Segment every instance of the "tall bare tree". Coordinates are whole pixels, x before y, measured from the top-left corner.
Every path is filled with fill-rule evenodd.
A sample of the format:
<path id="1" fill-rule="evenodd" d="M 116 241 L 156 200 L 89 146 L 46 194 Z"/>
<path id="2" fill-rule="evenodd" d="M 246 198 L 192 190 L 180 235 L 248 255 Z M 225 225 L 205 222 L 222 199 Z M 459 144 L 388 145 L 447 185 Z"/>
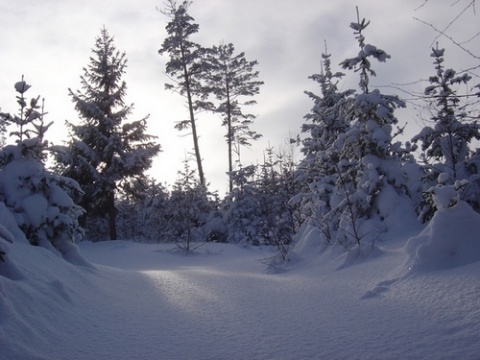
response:
<path id="1" fill-rule="evenodd" d="M 197 124 L 196 111 L 210 107 L 206 100 L 208 93 L 203 84 L 203 80 L 206 73 L 204 58 L 205 50 L 198 44 L 190 40 L 190 37 L 199 31 L 199 25 L 194 23 L 194 18 L 187 13 L 191 2 L 183 1 L 179 6 L 175 0 L 168 0 L 165 5 L 165 9 L 160 11 L 171 19 L 166 26 L 168 37 L 164 39 L 161 49 L 158 50 L 159 54 L 167 53 L 170 58 L 166 65 L 166 74 L 170 77 L 171 83 L 165 85 L 166 88 L 174 91 L 185 97 L 187 102 L 189 115 L 188 119 L 177 122 L 175 126 L 178 130 L 191 129 L 193 139 L 194 151 L 198 169 L 199 180 L 201 185 L 205 187 L 205 177 L 202 164 L 202 158 L 200 154 L 199 139 Z"/>

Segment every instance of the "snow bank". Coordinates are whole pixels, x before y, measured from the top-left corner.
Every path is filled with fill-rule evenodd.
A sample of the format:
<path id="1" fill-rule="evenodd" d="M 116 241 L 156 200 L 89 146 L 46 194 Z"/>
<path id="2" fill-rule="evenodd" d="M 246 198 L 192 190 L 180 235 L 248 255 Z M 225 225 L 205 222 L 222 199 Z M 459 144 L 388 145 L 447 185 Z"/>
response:
<path id="1" fill-rule="evenodd" d="M 439 270 L 452 268 L 465 265 L 480 260 L 480 215 L 473 210 L 467 203 L 460 201 L 453 207 L 443 207 L 438 210 L 426 228 L 417 236 L 410 238 L 405 246 L 405 250 L 409 257 L 409 266 L 411 270 Z"/>

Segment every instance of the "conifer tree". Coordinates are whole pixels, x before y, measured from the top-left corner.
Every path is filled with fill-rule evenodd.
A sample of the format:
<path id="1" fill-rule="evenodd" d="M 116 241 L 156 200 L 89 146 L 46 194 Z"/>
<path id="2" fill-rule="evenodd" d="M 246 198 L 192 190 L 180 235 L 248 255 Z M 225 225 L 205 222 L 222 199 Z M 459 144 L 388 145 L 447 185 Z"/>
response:
<path id="1" fill-rule="evenodd" d="M 415 143 L 420 143 L 422 152 L 421 157 L 424 163 L 424 169 L 426 173 L 426 190 L 435 185 L 440 174 L 448 174 L 448 183 L 453 186 L 456 181 L 471 180 L 471 184 L 463 188 L 460 192 L 462 199 L 469 201 L 475 208 L 479 209 L 478 176 L 480 172 L 475 160 L 474 153 L 470 146 L 473 140 L 480 140 L 480 127 L 476 120 L 470 121 L 469 104 L 462 102 L 455 86 L 466 84 L 471 80 L 471 76 L 466 72 L 459 76 L 453 69 L 445 68 L 444 63 L 445 49 L 432 48 L 431 58 L 433 56 L 436 73 L 429 77 L 430 84 L 425 90 L 425 94 L 430 100 L 434 112 L 432 117 L 433 125 L 424 127 L 421 132 L 411 140 Z M 427 193 L 426 201 L 420 204 L 420 215 L 423 220 L 428 220 L 432 217 L 435 210 L 434 204 Z"/>
<path id="2" fill-rule="evenodd" d="M 169 194 L 166 188 L 154 179 L 149 177 L 143 178 L 136 178 L 125 182 L 122 187 L 122 192 L 117 202 L 118 214 L 118 233 L 121 238 L 139 241 L 158 242 L 162 237 L 162 233 L 167 226 L 164 221 L 165 217 L 170 211 L 168 208 L 168 200 Z"/>
<path id="3" fill-rule="evenodd" d="M 262 242 L 266 244 L 276 246 L 279 252 L 282 261 L 289 261 L 289 248 L 294 242 L 293 237 L 299 225 L 299 218 L 297 208 L 290 201 L 296 193 L 296 184 L 294 180 L 294 169 L 295 165 L 291 156 L 282 152 L 274 153 L 274 148 L 267 148 L 265 151 L 265 158 L 263 163 L 260 167 L 260 176 L 256 183 L 257 191 L 257 201 L 259 205 L 261 225 L 259 232 L 262 238 Z"/>
<path id="4" fill-rule="evenodd" d="M 209 201 L 207 189 L 198 182 L 194 175 L 194 171 L 190 168 L 188 158 L 184 162 L 184 170 L 179 172 L 179 176 L 170 195 L 168 207 L 169 205 L 170 213 L 166 215 L 168 219 L 167 223 L 168 229 L 167 235 L 170 241 L 175 242 L 178 247 L 187 253 L 193 250 L 200 243 L 207 241 L 207 236 L 205 229 L 213 204 Z"/>
<path id="5" fill-rule="evenodd" d="M 82 90 L 75 91 L 69 90 L 71 98 L 80 117 L 80 124 L 67 122 L 70 132 L 71 139 L 67 147 L 57 147 L 57 160 L 62 166 L 63 174 L 78 181 L 85 193 L 81 200 L 81 204 L 86 210 L 88 216 L 103 218 L 107 215 L 110 240 L 117 239 L 116 222 L 115 194 L 121 180 L 142 176 L 152 163 L 152 159 L 160 150 L 160 145 L 153 143 L 154 137 L 145 133 L 148 117 L 132 122 L 126 122 L 127 116 L 131 113 L 133 105 L 126 105 L 125 100 L 127 86 L 122 77 L 125 71 L 127 61 L 125 52 L 116 51 L 113 39 L 104 26 L 96 40 L 88 66 L 81 77 Z"/>
<path id="6" fill-rule="evenodd" d="M 232 176 L 234 186 L 233 190 L 225 198 L 222 204 L 223 219 L 227 227 L 227 242 L 255 245 L 259 245 L 263 243 L 261 236 L 262 218 L 260 205 L 258 201 L 259 189 L 255 182 L 257 166 L 250 165 L 233 171 Z"/>
<path id="7" fill-rule="evenodd" d="M 327 215 L 327 220 L 331 215 L 338 227 L 336 238 L 340 243 L 348 248 L 363 243 L 371 244 L 379 238 L 381 233 L 387 229 L 392 220 L 389 216 L 394 213 L 395 207 L 385 206 L 388 202 L 383 200 L 383 196 L 389 196 L 389 202 L 409 201 L 405 174 L 402 167 L 402 159 L 408 157 L 408 149 L 403 147 L 402 143 L 393 141 L 394 137 L 403 130 L 398 128 L 394 134 L 394 127 L 398 122 L 394 113 L 396 108 L 404 106 L 404 102 L 397 97 L 383 94 L 377 89 L 371 90 L 369 84 L 370 77 L 376 75 L 369 62 L 372 58 L 382 62 L 386 61 L 390 56 L 373 45 L 365 43 L 364 31 L 370 23 L 360 19 L 357 8 L 357 22 L 351 23 L 350 27 L 354 30 L 360 49 L 359 55 L 341 62 L 342 68 L 352 70 L 358 73 L 360 77 L 359 87 L 361 91 L 354 96 L 351 106 L 347 111 L 347 116 L 350 126 L 346 132 L 338 137 L 333 146 L 341 150 L 338 155 L 338 161 L 335 165 L 337 176 L 334 192 L 336 196 L 330 198 L 331 211 Z"/>
<path id="8" fill-rule="evenodd" d="M 333 73 L 331 67 L 331 56 L 326 50 L 322 55 L 322 66 L 321 73 L 310 76 L 312 80 L 318 83 L 320 88 L 320 95 L 310 92 L 305 92 L 314 102 L 311 112 L 304 117 L 307 122 L 302 125 L 302 132 L 307 135 L 302 141 L 303 146 L 301 150 L 304 155 L 296 171 L 296 181 L 300 184 L 301 194 L 296 197 L 296 201 L 301 202 L 304 214 L 322 230 L 328 242 L 332 240 L 331 226 L 329 222 L 324 221 L 323 217 L 331 210 L 330 201 L 338 176 L 336 165 L 339 161 L 339 154 L 341 150 L 334 145 L 339 136 L 347 131 L 350 126 L 347 116 L 352 104 L 354 90 L 339 91 L 337 87 L 338 81 L 345 75 L 339 72 Z"/>
<path id="9" fill-rule="evenodd" d="M 64 255 L 68 255 L 71 249 L 69 244 L 79 239 L 84 234 L 77 220 L 84 210 L 73 201 L 82 192 L 77 182 L 71 179 L 54 174 L 47 170 L 44 164 L 49 148 L 44 136 L 52 122 L 48 124 L 43 123 L 45 113 L 38 97 L 27 100 L 24 95 L 30 87 L 23 78 L 15 84 L 15 89 L 18 93 L 17 100 L 20 109 L 17 115 L 12 115 L 8 113 L 0 113 L 0 117 L 15 129 L 10 134 L 15 140 L 15 144 L 8 144 L 0 150 L 0 200 L 12 214 L 18 225 L 32 245 L 52 246 Z"/>
<path id="10" fill-rule="evenodd" d="M 192 2 L 184 1 L 179 6 L 175 0 L 167 0 L 166 8 L 161 12 L 170 18 L 166 28 L 168 35 L 158 52 L 160 55 L 167 53 L 170 57 L 166 64 L 166 73 L 169 77 L 172 83 L 164 85 L 166 88 L 175 91 L 186 98 L 188 110 L 188 119 L 180 121 L 174 126 L 179 130 L 191 129 L 200 185 L 205 186 L 206 182 L 202 162 L 202 158 L 200 153 L 199 138 L 196 113 L 200 110 L 212 108 L 206 100 L 208 96 L 208 92 L 205 88 L 204 79 L 206 72 L 206 64 L 204 60 L 205 49 L 190 39 L 199 29 L 199 25 L 194 23 L 194 18 L 188 14 L 188 8 Z"/>
<path id="11" fill-rule="evenodd" d="M 254 71 L 254 67 L 259 63 L 256 61 L 247 61 L 243 52 L 235 55 L 235 50 L 232 43 L 212 47 L 209 51 L 208 59 L 209 73 L 208 77 L 209 89 L 220 102 L 214 109 L 217 113 L 221 115 L 223 121 L 222 125 L 227 128 L 226 138 L 228 149 L 229 192 L 233 191 L 233 155 L 235 146 L 250 146 L 250 140 L 256 140 L 262 136 L 249 128 L 256 116 L 252 114 L 246 114 L 242 112 L 242 106 L 256 104 L 255 100 L 242 101 L 246 97 L 251 97 L 259 93 L 259 87 L 264 83 L 255 79 L 258 77 L 259 71 Z M 239 150 L 234 151 L 239 155 Z"/>

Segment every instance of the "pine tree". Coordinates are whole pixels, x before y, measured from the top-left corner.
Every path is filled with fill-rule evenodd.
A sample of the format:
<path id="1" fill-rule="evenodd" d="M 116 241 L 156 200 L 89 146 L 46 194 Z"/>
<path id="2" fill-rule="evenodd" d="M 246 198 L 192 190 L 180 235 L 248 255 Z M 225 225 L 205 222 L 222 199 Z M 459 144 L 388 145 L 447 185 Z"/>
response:
<path id="1" fill-rule="evenodd" d="M 125 105 L 126 83 L 122 79 L 127 63 L 126 54 L 116 50 L 113 39 L 105 28 L 102 27 L 100 36 L 96 38 L 95 46 L 92 50 L 93 55 L 88 66 L 81 77 L 82 90 L 74 91 L 70 90 L 70 95 L 80 116 L 80 124 L 68 123 L 71 139 L 67 147 L 57 147 L 57 161 L 63 166 L 63 174 L 78 181 L 85 193 L 81 200 L 81 204 L 87 211 L 88 216 L 102 218 L 107 214 L 110 239 L 117 239 L 116 220 L 115 193 L 122 180 L 139 177 L 151 166 L 153 157 L 160 151 L 160 146 L 152 142 L 154 137 L 145 133 L 148 117 L 132 122 L 126 122 L 127 116 L 131 113 L 133 105 Z"/>
<path id="2" fill-rule="evenodd" d="M 166 88 L 177 92 L 186 98 L 189 115 L 187 120 L 183 120 L 177 123 L 175 127 L 179 130 L 191 129 L 200 185 L 205 186 L 206 184 L 200 151 L 196 112 L 199 110 L 211 108 L 211 105 L 205 101 L 208 96 L 208 92 L 205 88 L 204 79 L 206 72 L 206 64 L 204 60 L 205 51 L 206 50 L 189 38 L 199 31 L 199 25 L 194 23 L 194 18 L 189 15 L 187 11 L 191 2 L 185 1 L 179 6 L 175 0 L 168 0 L 166 3 L 166 8 L 161 12 L 171 19 L 167 24 L 166 28 L 168 35 L 158 52 L 160 55 L 167 53 L 170 58 L 166 65 L 166 72 L 173 84 L 165 84 Z"/>
<path id="3" fill-rule="evenodd" d="M 233 165 L 233 155 L 235 146 L 250 146 L 250 140 L 256 140 L 262 136 L 249 128 L 256 116 L 252 114 L 246 114 L 242 112 L 242 106 L 256 104 L 255 100 L 241 101 L 246 97 L 251 97 L 259 93 L 259 88 L 264 82 L 255 80 L 258 76 L 259 72 L 253 69 L 259 63 L 256 61 L 246 61 L 244 52 L 234 55 L 235 50 L 232 43 L 225 45 L 213 46 L 209 51 L 208 59 L 209 71 L 208 79 L 209 89 L 220 102 L 214 109 L 223 118 L 223 124 L 227 129 L 226 139 L 228 148 L 228 157 L 229 191 L 233 191 L 233 181 L 232 177 Z M 239 148 L 235 151 L 239 156 Z"/>

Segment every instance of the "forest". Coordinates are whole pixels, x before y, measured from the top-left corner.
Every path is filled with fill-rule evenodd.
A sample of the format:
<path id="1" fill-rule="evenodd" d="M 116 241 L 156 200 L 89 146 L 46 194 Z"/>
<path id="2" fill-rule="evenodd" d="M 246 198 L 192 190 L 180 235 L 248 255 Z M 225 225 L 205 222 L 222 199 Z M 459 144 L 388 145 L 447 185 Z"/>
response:
<path id="1" fill-rule="evenodd" d="M 237 13 L 221 19 L 202 1 L 166 0 L 158 12 L 165 30 L 159 43 L 144 41 L 130 54 L 116 47 L 123 40 L 101 25 L 79 74 L 79 85 L 64 89 L 75 117 L 67 116 L 65 135 L 53 137 L 59 117 L 49 113 L 50 99 L 36 94 L 38 80 L 28 71 L 0 93 L 0 360 L 190 359 L 478 359 L 480 312 L 480 192 L 479 59 L 474 46 L 480 39 L 478 24 L 460 35 L 452 30 L 470 14 L 476 19 L 475 0 L 446 1 L 453 10 L 448 24 L 416 20 L 436 34 L 428 50 L 430 70 L 413 82 L 403 73 L 410 67 L 421 70 L 421 55 L 402 59 L 402 66 L 387 68 L 387 74 L 397 70 L 404 79 L 382 87 L 376 80 L 397 56 L 370 40 L 380 33 L 409 32 L 405 23 L 398 29 L 375 29 L 380 8 L 371 24 L 359 5 L 345 30 L 351 37 L 344 53 L 328 39 L 313 39 L 320 49 L 317 70 L 308 71 L 310 88 L 300 90 L 307 104 L 296 129 L 283 145 L 268 145 L 253 162 L 248 156 L 263 140 L 288 129 L 288 107 L 303 108 L 289 83 L 282 95 L 261 97 L 269 84 L 264 59 L 225 41 L 209 47 L 199 37 L 209 22 L 198 24 L 192 14 L 203 14 L 203 18 L 228 23 Z M 137 0 L 92 1 L 97 17 L 111 20 L 112 4 L 122 9 L 114 14 L 127 35 L 153 36 L 140 27 L 132 29 L 129 18 L 146 20 Z M 164 109 L 164 119 L 178 137 L 151 130 L 160 117 L 154 114 L 137 117 L 131 97 L 159 109 L 163 103 L 150 94 L 152 87 L 161 88 L 177 114 Z M 68 77 L 75 66 L 53 51 L 47 55 L 60 59 L 62 67 L 55 70 L 33 57 L 32 42 L 20 43 L 20 30 L 11 39 L 28 50 L 28 57 L 53 85 L 55 76 Z M 179 139 L 188 146 L 175 181 L 168 183 L 164 177 L 171 168 L 154 164 Z M 44 41 L 61 44 L 73 40 L 39 13 L 18 11 L 39 2 L 0 3 L 1 7 L 31 19 L 32 13 L 45 30 L 54 26 L 55 36 Z M 40 6 L 50 12 L 71 9 L 68 26 L 81 23 L 80 37 L 84 37 L 86 3 L 45 1 Z M 285 35 L 295 25 L 284 32 L 256 43 L 276 63 L 293 61 L 279 59 L 280 49 L 295 46 Z M 310 0 L 235 2 L 239 6 L 280 7 L 279 12 L 311 4 Z M 158 79 L 149 72 L 147 88 L 126 86 L 142 79 L 133 67 L 151 65 L 150 56 L 158 60 Z M 345 15 L 342 1 L 318 3 L 322 15 L 307 18 L 332 26 L 328 5 Z M 269 114 L 276 122 L 262 127 L 261 103 L 269 99 L 280 110 Z M 222 169 L 225 193 L 220 193 L 212 183 L 212 164 Z M 407 7 L 430 8 L 434 2 L 412 0 Z M 272 71 L 290 82 L 298 71 Z M 215 1 L 208 4 L 230 9 L 231 2 Z M 266 35 L 280 31 L 266 21 Z M 81 45 L 66 48 L 80 58 Z M 471 61 L 459 65 L 458 51 Z M 12 92 L 13 110 L 3 95 Z M 379 2 L 362 1 L 375 11 Z M 214 160 L 206 148 L 218 147 Z M 418 51 L 415 38 L 406 45 Z M 307 53 L 294 54 L 302 64 Z M 395 13 L 400 2 L 387 4 Z M 280 38 L 282 46 L 267 43 Z M 7 20 L 4 30 L 13 28 Z"/>
<path id="2" fill-rule="evenodd" d="M 266 148 L 261 164 L 243 164 L 240 149 L 249 146 L 263 135 L 251 129 L 256 116 L 248 111 L 263 86 L 257 60 L 249 60 L 229 42 L 207 48 L 195 42 L 194 38 L 200 27 L 189 13 L 191 3 L 168 0 L 161 11 L 166 19 L 167 36 L 158 50 L 158 56 L 166 57 L 165 88 L 183 98 L 187 112 L 186 119 L 176 123 L 174 128 L 192 138 L 192 157 L 186 159 L 175 183 L 168 186 L 146 174 L 162 148 L 155 135 L 147 133 L 148 116 L 134 122 L 129 119 L 133 106 L 127 102 L 127 84 L 123 79 L 127 64 L 127 53 L 117 50 L 112 34 L 103 26 L 91 50 L 90 60 L 80 77 L 81 89 L 69 89 L 69 95 L 78 114 L 78 121 L 67 122 L 69 134 L 64 144 L 49 144 L 44 137 L 50 126 L 41 96 L 29 98 L 30 84 L 22 77 L 15 85 L 18 111 L 0 113 L 2 140 L 0 156 L 0 200 L 32 245 L 53 247 L 63 254 L 71 243 L 122 239 L 153 243 L 173 243 L 188 253 L 204 242 L 237 243 L 247 245 L 270 245 L 277 248 L 281 261 L 286 261 L 300 229 L 306 225 L 318 228 L 323 244 L 338 245 L 348 251 L 361 246 L 372 247 L 386 239 L 399 218 L 409 217 L 421 224 L 428 224 L 438 209 L 452 207 L 463 201 L 480 213 L 480 152 L 477 146 L 480 135 L 478 121 L 480 89 L 475 69 L 457 70 L 447 67 L 448 54 L 439 44 L 431 49 L 432 67 L 424 93 L 418 96 L 430 115 L 429 123 L 409 141 L 401 140 L 406 126 L 400 126 L 395 112 L 408 105 L 403 99 L 371 85 L 377 67 L 391 58 L 387 52 L 369 43 L 366 33 L 375 26 L 361 16 L 357 7 L 357 19 L 349 25 L 358 46 L 352 49 L 353 56 L 334 66 L 326 45 L 321 60 L 321 72 L 310 76 L 319 89 L 315 92 L 305 91 L 312 104 L 298 135 L 291 138 L 288 149 Z M 224 195 L 210 190 L 204 172 L 197 128 L 198 113 L 211 113 L 221 117 L 228 151 L 224 167 L 228 178 L 228 193 Z M 356 79 L 357 89 L 344 89 L 345 78 Z M 293 151 L 301 151 L 301 160 L 293 159 Z"/>

